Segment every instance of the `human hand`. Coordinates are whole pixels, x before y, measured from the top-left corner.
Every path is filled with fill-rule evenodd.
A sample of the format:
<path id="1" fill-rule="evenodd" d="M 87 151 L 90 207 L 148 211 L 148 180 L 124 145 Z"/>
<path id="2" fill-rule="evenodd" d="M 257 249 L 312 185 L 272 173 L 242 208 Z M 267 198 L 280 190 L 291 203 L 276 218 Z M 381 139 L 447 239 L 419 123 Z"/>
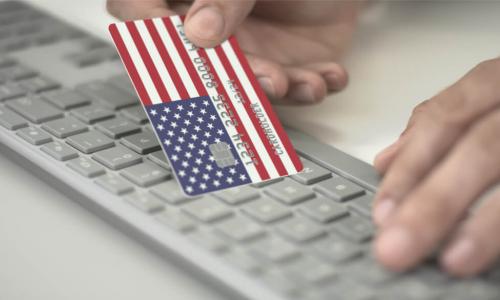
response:
<path id="1" fill-rule="evenodd" d="M 288 2 L 247 0 L 239 1 L 216 0 L 175 1 L 155 0 L 107 0 L 107 7 L 110 13 L 123 20 L 148 18 L 181 14 L 186 14 L 185 27 L 186 34 L 191 41 L 200 47 L 212 47 L 220 43 L 232 34 L 236 35 L 241 46 L 245 52 L 252 68 L 264 90 L 275 103 L 298 104 L 311 104 L 322 100 L 330 92 L 340 91 L 346 86 L 348 79 L 347 72 L 338 62 L 348 45 L 362 2 L 356 1 L 293 1 Z"/>
<path id="2" fill-rule="evenodd" d="M 389 268 L 398 271 L 408 270 L 438 250 L 441 266 L 455 276 L 467 276 L 476 275 L 496 262 L 500 254 L 500 239 L 498 233 L 500 226 L 500 188 L 494 188 L 500 178 L 500 58 L 481 63 L 456 83 L 434 97 L 416 107 L 405 131 L 396 143 L 382 151 L 375 160 L 375 167 L 385 175 L 375 200 L 374 220 L 380 227 L 380 233 L 375 242 L 375 251 L 379 260 Z M 469 210 L 488 189 L 490 192 L 476 210 Z"/>

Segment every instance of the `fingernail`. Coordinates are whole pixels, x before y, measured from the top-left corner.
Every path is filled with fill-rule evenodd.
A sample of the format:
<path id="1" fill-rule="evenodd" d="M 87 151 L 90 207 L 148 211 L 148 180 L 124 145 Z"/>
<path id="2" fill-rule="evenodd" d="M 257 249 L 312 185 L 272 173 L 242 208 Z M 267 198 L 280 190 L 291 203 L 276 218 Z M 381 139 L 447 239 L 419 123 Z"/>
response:
<path id="1" fill-rule="evenodd" d="M 197 11 L 189 20 L 189 27 L 198 38 L 210 40 L 218 38 L 223 34 L 225 24 L 224 19 L 222 14 L 218 8 L 214 6 L 205 6 Z"/>
<path id="2" fill-rule="evenodd" d="M 308 103 L 315 102 L 315 97 L 312 88 L 307 84 L 300 84 L 296 86 L 295 86 L 291 92 L 290 91 L 289 98 L 292 100 L 299 102 Z"/>
<path id="3" fill-rule="evenodd" d="M 275 91 L 274 86 L 270 78 L 268 77 L 258 77 L 258 81 L 260 85 L 269 97 L 275 97 Z"/>
<path id="4" fill-rule="evenodd" d="M 386 229 L 377 240 L 377 245 L 378 253 L 386 257 L 395 262 L 399 265 L 403 262 L 408 259 L 408 254 L 412 252 L 415 246 L 415 241 L 412 234 L 405 228 L 399 226 Z"/>
<path id="5" fill-rule="evenodd" d="M 472 240 L 466 238 L 462 238 L 453 243 L 450 247 L 445 253 L 443 257 L 444 264 L 447 266 L 451 266 L 456 267 L 465 263 L 469 261 L 474 258 L 474 254 L 476 250 L 475 245 Z"/>
<path id="6" fill-rule="evenodd" d="M 393 200 L 389 199 L 384 199 L 377 205 L 375 207 L 373 214 L 374 221 L 379 225 L 383 225 L 387 220 L 390 215 L 391 215 L 395 208 L 395 204 Z"/>
<path id="7" fill-rule="evenodd" d="M 329 90 L 339 90 L 345 87 L 345 82 L 342 81 L 339 74 L 338 74 L 334 72 L 330 72 L 323 75 L 327 82 Z"/>

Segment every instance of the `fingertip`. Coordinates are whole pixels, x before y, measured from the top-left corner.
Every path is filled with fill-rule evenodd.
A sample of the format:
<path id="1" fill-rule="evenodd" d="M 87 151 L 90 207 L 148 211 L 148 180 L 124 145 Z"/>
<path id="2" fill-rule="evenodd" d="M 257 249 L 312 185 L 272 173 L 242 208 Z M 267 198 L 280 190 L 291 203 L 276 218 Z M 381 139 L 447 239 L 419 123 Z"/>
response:
<path id="1" fill-rule="evenodd" d="M 481 269 L 476 262 L 474 258 L 475 254 L 477 251 L 476 247 L 472 241 L 468 239 L 461 239 L 454 242 L 449 246 L 444 251 L 440 258 L 440 265 L 445 271 L 453 276 L 462 278 L 471 276 L 475 275 L 481 271 Z"/>
<path id="2" fill-rule="evenodd" d="M 341 67 L 336 70 L 332 72 L 328 72 L 324 74 L 323 75 L 324 78 L 330 91 L 340 91 L 344 89 L 348 84 L 349 78 L 348 74 L 345 70 L 345 69 Z"/>
<path id="3" fill-rule="evenodd" d="M 211 48 L 221 43 L 225 37 L 224 35 L 226 23 L 221 9 L 215 5 L 209 5 L 198 8 L 196 11 L 188 13 L 184 26 L 186 35 L 190 41 L 192 41 L 197 46 L 205 48 Z"/>
<path id="4" fill-rule="evenodd" d="M 411 234 L 408 230 L 401 227 L 392 227 L 394 228 L 389 228 L 383 231 L 380 236 L 376 240 L 374 246 L 374 250 L 377 260 L 389 270 L 397 272 L 403 272 L 407 270 L 412 266 L 413 262 L 411 255 L 414 249 L 414 240 Z"/>

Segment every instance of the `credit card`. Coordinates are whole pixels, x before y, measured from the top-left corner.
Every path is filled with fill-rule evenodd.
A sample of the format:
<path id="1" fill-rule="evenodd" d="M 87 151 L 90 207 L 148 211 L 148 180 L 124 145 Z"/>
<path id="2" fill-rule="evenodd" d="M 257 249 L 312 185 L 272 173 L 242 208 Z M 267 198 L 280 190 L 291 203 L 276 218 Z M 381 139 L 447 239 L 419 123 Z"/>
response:
<path id="1" fill-rule="evenodd" d="M 113 40 L 165 154 L 179 183 L 186 194 L 192 196 L 247 184 L 265 181 L 298 173 L 304 168 L 299 158 L 264 92 L 260 86 L 235 38 L 231 37 L 215 48 L 198 48 L 186 38 L 183 26 L 183 17 L 173 16 L 111 24 L 109 28 Z"/>

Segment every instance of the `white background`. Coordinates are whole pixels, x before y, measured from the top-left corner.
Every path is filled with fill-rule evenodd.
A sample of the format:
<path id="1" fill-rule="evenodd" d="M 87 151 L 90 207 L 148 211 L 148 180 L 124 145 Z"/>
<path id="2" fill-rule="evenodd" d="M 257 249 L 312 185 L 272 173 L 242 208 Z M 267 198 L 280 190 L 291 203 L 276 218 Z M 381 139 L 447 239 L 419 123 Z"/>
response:
<path id="1" fill-rule="evenodd" d="M 371 12 L 356 35 L 353 51 L 346 61 L 351 77 L 351 84 L 345 92 L 331 97 L 323 104 L 308 108 L 278 108 L 280 115 L 286 124 L 293 126 L 370 163 L 376 152 L 395 138 L 404 126 L 413 106 L 453 82 L 480 61 L 500 55 L 500 2 L 481 3 L 477 1 L 456 3 L 449 0 L 437 3 L 404 1 L 380 6 Z M 197 281 L 169 262 L 161 258 L 60 194 L 0 155 L 0 300 L 131 299 L 223 299 L 214 289 Z M 105 13 L 103 0 L 31 0 L 36 4 L 107 39 L 107 24 L 113 20 Z"/>

